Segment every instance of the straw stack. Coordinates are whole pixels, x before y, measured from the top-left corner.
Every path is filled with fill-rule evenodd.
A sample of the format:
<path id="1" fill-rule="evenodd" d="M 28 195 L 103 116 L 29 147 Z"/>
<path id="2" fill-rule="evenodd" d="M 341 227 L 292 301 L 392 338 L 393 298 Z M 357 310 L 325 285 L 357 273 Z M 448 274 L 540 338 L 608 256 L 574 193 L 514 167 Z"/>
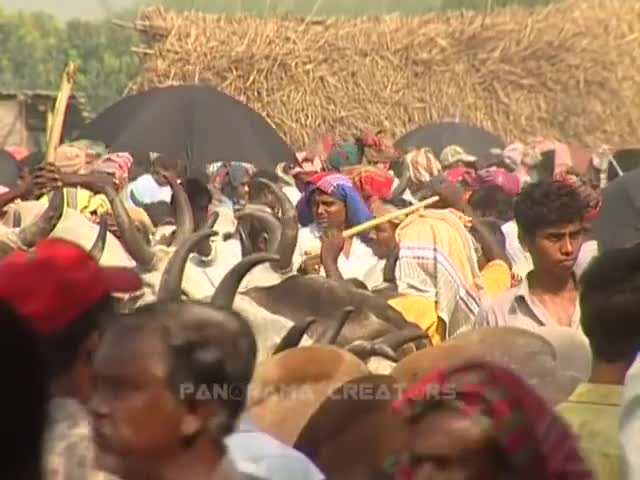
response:
<path id="1" fill-rule="evenodd" d="M 146 34 L 144 70 L 133 86 L 133 91 L 176 83 L 209 83 L 240 99 L 264 115 L 293 146 L 304 146 L 310 131 L 325 130 L 349 137 L 366 129 L 384 128 L 396 136 L 425 123 L 453 117 L 477 124 L 513 140 L 543 135 L 579 143 L 620 145 L 637 142 L 640 129 L 640 82 L 636 78 L 640 69 L 640 2 L 633 0 L 576 0 L 539 10 L 519 8 L 500 9 L 491 14 L 464 12 L 408 17 L 394 16 L 314 19 L 208 15 L 194 12 L 180 14 L 155 7 L 143 11 L 135 27 Z"/>

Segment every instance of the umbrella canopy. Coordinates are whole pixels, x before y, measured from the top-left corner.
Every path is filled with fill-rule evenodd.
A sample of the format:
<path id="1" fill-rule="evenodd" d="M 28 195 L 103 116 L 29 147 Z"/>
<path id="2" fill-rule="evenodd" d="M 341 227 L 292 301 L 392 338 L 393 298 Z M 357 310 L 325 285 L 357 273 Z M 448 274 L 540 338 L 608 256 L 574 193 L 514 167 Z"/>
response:
<path id="1" fill-rule="evenodd" d="M 597 241 L 600 252 L 607 250 L 629 246 L 640 241 L 640 168 L 627 173 L 608 184 L 602 191 L 602 205 L 598 216 L 593 225 L 593 236 Z"/>
<path id="2" fill-rule="evenodd" d="M 76 138 L 104 141 L 111 151 L 130 151 L 137 160 L 153 152 L 176 156 L 188 162 L 191 174 L 205 174 L 207 165 L 217 161 L 236 161 L 250 163 L 258 168 L 273 170 L 278 163 L 292 161 L 294 153 L 279 135 L 261 115 L 240 101 L 212 87 L 196 85 L 183 85 L 153 89 L 121 99 L 81 128 Z"/>
<path id="3" fill-rule="evenodd" d="M 405 151 L 411 148 L 429 147 L 438 158 L 444 148 L 450 145 L 457 145 L 463 148 L 467 153 L 482 159 L 490 155 L 492 149 L 505 149 L 505 142 L 494 134 L 476 126 L 454 121 L 446 121 L 425 125 L 407 133 L 395 142 L 395 147 Z"/>

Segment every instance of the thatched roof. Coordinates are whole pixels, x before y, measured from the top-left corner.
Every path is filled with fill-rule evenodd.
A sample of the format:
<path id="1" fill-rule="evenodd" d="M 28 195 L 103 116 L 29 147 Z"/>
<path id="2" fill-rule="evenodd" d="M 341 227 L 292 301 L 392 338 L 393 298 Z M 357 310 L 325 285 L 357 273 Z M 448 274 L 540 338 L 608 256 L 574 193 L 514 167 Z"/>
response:
<path id="1" fill-rule="evenodd" d="M 498 10 L 488 16 L 469 12 L 406 17 L 397 16 L 315 19 L 207 15 L 193 12 L 180 14 L 154 7 L 143 11 L 135 27 L 147 33 L 147 47 L 137 50 L 145 55 L 144 70 L 134 85 L 135 90 L 175 83 L 210 83 L 248 103 L 262 114 L 294 145 L 302 144 L 311 130 L 322 129 L 349 136 L 366 129 L 386 128 L 393 136 L 430 121 L 453 117 L 476 123 L 514 140 L 542 134 L 586 144 L 609 144 L 635 143 L 640 129 L 640 83 L 637 78 L 640 67 L 640 2 L 633 0 L 578 0 L 539 10 L 516 8 Z"/>

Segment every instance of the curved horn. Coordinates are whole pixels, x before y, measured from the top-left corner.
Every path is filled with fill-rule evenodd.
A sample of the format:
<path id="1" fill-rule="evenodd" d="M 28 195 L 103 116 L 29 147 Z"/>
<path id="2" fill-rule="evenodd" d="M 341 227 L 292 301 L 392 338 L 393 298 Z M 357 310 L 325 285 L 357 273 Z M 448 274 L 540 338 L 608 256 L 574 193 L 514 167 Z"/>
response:
<path id="1" fill-rule="evenodd" d="M 351 306 L 343 309 L 343 310 L 337 322 L 331 324 L 318 335 L 315 343 L 324 344 L 335 345 L 347 321 L 356 310 Z"/>
<path id="2" fill-rule="evenodd" d="M 133 220 L 130 215 L 122 200 L 113 187 L 109 186 L 104 186 L 99 189 L 101 190 L 107 198 L 111 206 L 112 212 L 120 234 L 120 239 L 121 243 L 134 261 L 144 270 L 151 270 L 156 260 L 156 255 L 144 240 L 142 236 L 138 231 Z"/>
<path id="3" fill-rule="evenodd" d="M 176 232 L 173 244 L 175 246 L 181 245 L 194 231 L 194 223 L 193 214 L 189 199 L 184 189 L 174 178 L 168 176 L 165 177 L 168 181 L 173 193 L 174 204 L 176 216 Z"/>
<path id="4" fill-rule="evenodd" d="M 240 220 L 248 217 L 253 218 L 261 222 L 265 226 L 268 237 L 268 244 L 267 251 L 270 253 L 275 253 L 280 242 L 280 225 L 276 218 L 268 209 L 268 208 L 261 205 L 256 205 L 248 204 L 236 214 L 236 218 Z"/>
<path id="5" fill-rule="evenodd" d="M 299 228 L 295 206 L 284 192 L 274 184 L 267 179 L 259 178 L 257 181 L 262 183 L 270 189 L 277 200 L 280 208 L 280 241 L 277 248 L 277 252 L 280 257 L 277 268 L 282 274 L 290 271 L 295 250 L 297 244 Z"/>
<path id="6" fill-rule="evenodd" d="M 12 228 L 19 228 L 22 224 L 22 218 L 21 214 L 19 210 L 14 210 L 13 213 L 12 224 Z"/>
<path id="7" fill-rule="evenodd" d="M 281 162 L 277 164 L 275 169 L 275 173 L 282 182 L 290 186 L 295 186 L 295 180 L 291 175 L 286 172 L 287 162 Z"/>
<path id="8" fill-rule="evenodd" d="M 214 211 L 207 221 L 201 228 L 203 230 L 212 230 L 214 229 L 216 224 L 219 219 L 220 215 L 219 211 Z"/>
<path id="9" fill-rule="evenodd" d="M 429 337 L 419 330 L 409 329 L 405 329 L 393 332 L 392 332 L 376 340 L 375 343 L 386 345 L 394 351 L 398 350 L 403 346 L 412 342 L 422 340 L 430 343 Z"/>
<path id="10" fill-rule="evenodd" d="M 20 228 L 17 233 L 18 239 L 22 246 L 28 249 L 33 248 L 37 242 L 49 236 L 52 232 L 64 214 L 64 204 L 65 200 L 62 188 L 57 188 L 49 197 L 47 206 L 40 216 L 28 224 Z"/>
<path id="11" fill-rule="evenodd" d="M 197 232 L 192 234 L 179 245 L 172 254 L 163 271 L 159 285 L 157 295 L 157 301 L 181 300 L 181 286 L 186 264 L 190 255 L 199 243 L 204 239 L 218 234 L 210 230 Z"/>
<path id="12" fill-rule="evenodd" d="M 295 348 L 298 346 L 311 326 L 316 322 L 316 318 L 311 317 L 299 324 L 295 324 L 290 328 L 277 345 L 272 354 L 274 355 L 283 351 Z"/>
<path id="13" fill-rule="evenodd" d="M 216 289 L 210 303 L 215 308 L 230 311 L 232 307 L 237 290 L 245 276 L 256 266 L 263 263 L 278 261 L 278 256 L 265 253 L 257 253 L 244 258 L 227 272 Z"/>
<path id="14" fill-rule="evenodd" d="M 395 271 L 398 260 L 399 254 L 399 250 L 396 248 L 386 260 L 383 269 L 383 281 L 386 283 L 395 284 L 396 282 Z"/>
<path id="15" fill-rule="evenodd" d="M 364 361 L 373 356 L 379 356 L 394 362 L 398 362 L 398 358 L 395 352 L 389 347 L 387 345 L 381 344 L 366 340 L 357 340 L 345 347 L 345 349 L 362 360 Z"/>
<path id="16" fill-rule="evenodd" d="M 99 263 L 103 255 L 106 246 L 108 229 L 108 222 L 105 216 L 101 216 L 99 220 L 99 226 L 97 235 L 95 240 L 93 244 L 89 250 L 89 254 Z"/>
<path id="17" fill-rule="evenodd" d="M 407 164 L 406 160 L 403 158 L 400 159 L 401 165 L 401 174 L 399 179 L 398 177 L 398 183 L 392 192 L 391 197 L 394 198 L 398 198 L 402 196 L 406 190 L 408 186 L 410 178 L 410 171 Z"/>
<path id="18" fill-rule="evenodd" d="M 135 194 L 133 190 L 131 190 L 129 194 L 129 197 L 134 206 L 138 207 L 139 208 L 144 208 L 144 204 Z"/>

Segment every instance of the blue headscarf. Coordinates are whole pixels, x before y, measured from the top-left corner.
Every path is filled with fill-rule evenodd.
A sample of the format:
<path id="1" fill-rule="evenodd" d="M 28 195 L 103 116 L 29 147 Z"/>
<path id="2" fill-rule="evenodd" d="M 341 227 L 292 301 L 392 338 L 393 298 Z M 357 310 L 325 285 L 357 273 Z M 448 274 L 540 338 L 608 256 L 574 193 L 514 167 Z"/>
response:
<path id="1" fill-rule="evenodd" d="M 296 206 L 299 223 L 304 227 L 308 226 L 314 222 L 311 205 L 311 197 L 317 189 L 341 201 L 345 204 L 346 212 L 347 227 L 353 227 L 359 225 L 372 219 L 373 217 L 362 198 L 349 179 L 345 176 L 341 174 L 333 172 L 321 172 L 310 178 L 305 185 L 304 191 Z M 368 232 L 364 232 L 358 236 L 362 240 L 366 242 L 370 240 Z"/>

